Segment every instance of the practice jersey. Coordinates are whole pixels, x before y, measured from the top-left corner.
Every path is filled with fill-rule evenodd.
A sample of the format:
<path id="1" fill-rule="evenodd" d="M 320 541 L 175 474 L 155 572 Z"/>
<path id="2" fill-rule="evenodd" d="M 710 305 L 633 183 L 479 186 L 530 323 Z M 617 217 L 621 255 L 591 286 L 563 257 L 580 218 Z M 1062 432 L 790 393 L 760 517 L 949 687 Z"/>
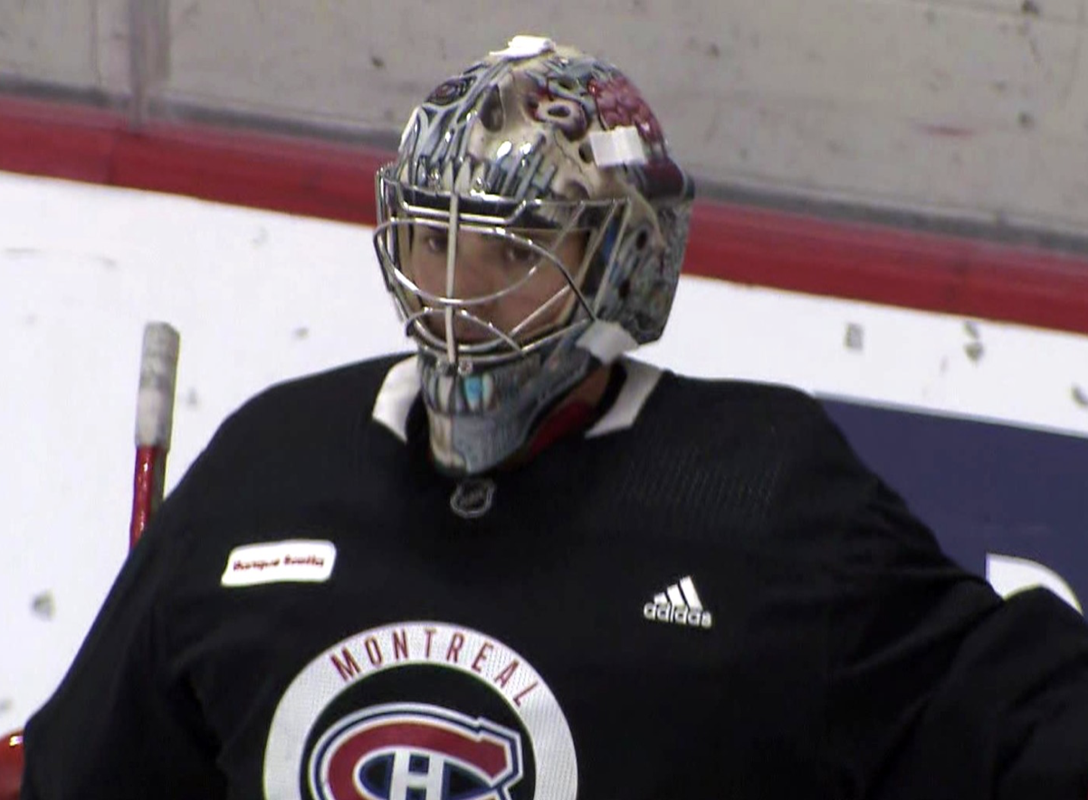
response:
<path id="1" fill-rule="evenodd" d="M 860 463 L 816 400 L 793 389 L 742 382 L 693 380 L 627 360 L 615 372 L 603 414 L 522 464 L 471 480 L 445 477 L 431 465 L 415 361 L 389 358 L 356 365 L 271 388 L 230 417 L 166 502 L 128 559 L 65 681 L 28 726 L 24 800 L 244 800 L 630 800 L 856 798 L 1079 798 L 1088 797 L 1088 637 L 1081 617 L 1043 590 L 1002 601 L 982 579 L 952 563 L 892 490 Z"/>

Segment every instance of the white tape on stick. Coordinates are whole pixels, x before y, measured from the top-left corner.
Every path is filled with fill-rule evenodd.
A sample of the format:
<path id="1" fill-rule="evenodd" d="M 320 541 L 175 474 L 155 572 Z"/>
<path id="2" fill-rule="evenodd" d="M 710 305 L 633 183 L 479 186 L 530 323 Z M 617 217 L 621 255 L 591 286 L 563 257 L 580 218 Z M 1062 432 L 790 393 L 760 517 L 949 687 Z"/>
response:
<path id="1" fill-rule="evenodd" d="M 142 349 L 136 419 L 136 443 L 137 447 L 154 446 L 169 449 L 172 425 L 179 346 L 179 333 L 168 324 L 161 322 L 151 322 L 145 326 Z"/>

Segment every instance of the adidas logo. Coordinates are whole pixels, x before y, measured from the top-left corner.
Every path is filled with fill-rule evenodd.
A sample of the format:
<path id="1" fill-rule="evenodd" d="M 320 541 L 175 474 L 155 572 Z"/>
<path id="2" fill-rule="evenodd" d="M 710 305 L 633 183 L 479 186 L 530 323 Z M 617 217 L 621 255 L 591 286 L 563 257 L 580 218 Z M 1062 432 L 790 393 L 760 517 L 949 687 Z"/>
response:
<path id="1" fill-rule="evenodd" d="M 690 576 L 686 576 L 677 583 L 670 586 L 662 593 L 655 595 L 652 601 L 644 605 L 644 617 L 648 620 L 685 626 L 707 628 L 712 627 L 712 614 L 703 608 L 702 602 Z"/>

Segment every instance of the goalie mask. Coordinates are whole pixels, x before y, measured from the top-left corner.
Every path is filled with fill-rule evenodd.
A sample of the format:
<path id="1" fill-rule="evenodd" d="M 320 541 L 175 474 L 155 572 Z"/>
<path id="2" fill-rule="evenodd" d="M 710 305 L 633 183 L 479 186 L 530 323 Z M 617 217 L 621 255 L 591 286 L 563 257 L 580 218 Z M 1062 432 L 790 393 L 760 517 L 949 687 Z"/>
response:
<path id="1" fill-rule="evenodd" d="M 575 50 L 532 37 L 516 37 L 506 50 L 493 54 L 437 87 L 413 113 L 403 133 L 396 161 L 382 168 L 377 175 L 378 223 L 374 240 L 385 279 L 408 332 L 418 346 L 422 392 L 428 414 L 432 455 L 440 469 L 458 475 L 485 473 L 525 447 L 542 418 L 597 366 L 661 335 L 672 304 L 686 242 L 693 187 L 687 175 L 670 159 L 659 123 L 632 84 L 612 66 Z"/>

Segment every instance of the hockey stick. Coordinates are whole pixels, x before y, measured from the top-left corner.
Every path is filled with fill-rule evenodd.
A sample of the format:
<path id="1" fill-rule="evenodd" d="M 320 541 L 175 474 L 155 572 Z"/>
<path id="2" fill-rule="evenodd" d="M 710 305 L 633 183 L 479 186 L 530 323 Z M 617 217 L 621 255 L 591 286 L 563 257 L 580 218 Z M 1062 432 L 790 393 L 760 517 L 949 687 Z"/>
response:
<path id="1" fill-rule="evenodd" d="M 22 730 L 4 734 L 0 740 L 0 800 L 19 800 L 21 780 L 23 769 L 23 757 Z"/>
<path id="2" fill-rule="evenodd" d="M 163 498 L 165 466 L 171 438 L 179 341 L 179 333 L 166 323 L 147 323 L 144 330 L 136 414 L 136 458 L 133 488 L 133 503 L 129 534 L 130 548 L 134 546 Z M 19 800 L 24 761 L 22 730 L 0 736 L 0 800 Z"/>
<path id="3" fill-rule="evenodd" d="M 177 364 L 180 340 L 177 331 L 166 323 L 147 323 L 144 332 L 137 403 L 135 440 L 136 450 L 133 491 L 133 504 L 130 525 L 130 547 L 134 547 L 151 517 L 161 503 L 164 492 L 165 465 L 171 439 Z"/>

